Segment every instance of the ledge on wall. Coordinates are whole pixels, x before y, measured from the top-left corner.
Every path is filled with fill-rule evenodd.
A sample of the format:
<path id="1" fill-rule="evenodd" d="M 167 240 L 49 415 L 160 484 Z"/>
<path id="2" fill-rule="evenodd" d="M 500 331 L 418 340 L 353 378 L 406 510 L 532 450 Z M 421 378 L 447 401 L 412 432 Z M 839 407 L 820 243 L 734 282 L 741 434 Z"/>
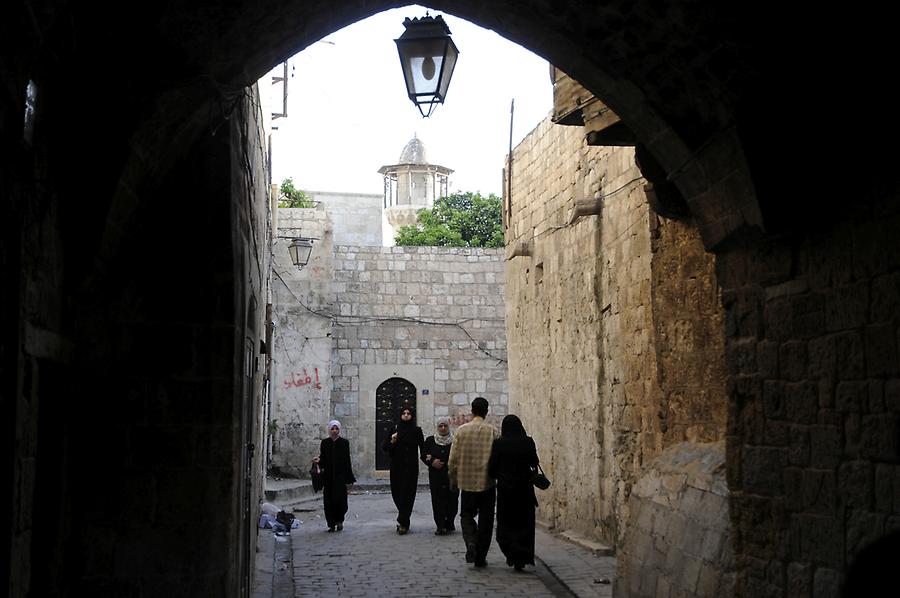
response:
<path id="1" fill-rule="evenodd" d="M 574 544 L 591 551 L 596 556 L 614 556 L 615 552 L 614 548 L 592 540 L 586 537 L 570 531 L 563 531 L 558 535 L 562 538 Z"/>
<path id="2" fill-rule="evenodd" d="M 508 245 L 506 249 L 506 255 L 505 260 L 508 261 L 516 257 L 533 256 L 533 239 L 526 240 L 528 241 L 520 240 L 516 241 Z"/>
<path id="3" fill-rule="evenodd" d="M 582 199 L 576 200 L 574 206 L 569 211 L 565 226 L 569 226 L 582 217 L 602 214 L 602 209 L 603 197 L 598 193 L 594 198 L 588 199 Z"/>

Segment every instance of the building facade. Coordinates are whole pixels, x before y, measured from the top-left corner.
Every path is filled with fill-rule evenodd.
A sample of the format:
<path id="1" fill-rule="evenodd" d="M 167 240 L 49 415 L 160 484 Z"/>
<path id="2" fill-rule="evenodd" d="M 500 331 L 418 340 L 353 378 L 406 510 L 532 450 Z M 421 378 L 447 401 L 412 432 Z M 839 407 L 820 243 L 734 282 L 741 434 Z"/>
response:
<path id="1" fill-rule="evenodd" d="M 316 208 L 279 209 L 273 263 L 273 366 L 270 425 L 271 439 L 270 464 L 275 473 L 303 477 L 331 418 L 339 419 L 350 442 L 355 472 L 365 478 L 384 476 L 389 465 L 380 444 L 389 436 L 401 406 L 414 406 L 418 423 L 427 435 L 433 433 L 435 417 L 448 416 L 454 428 L 469 419 L 471 400 L 482 395 L 491 403 L 491 420 L 496 424 L 509 410 L 506 354 L 504 250 L 500 249 L 430 247 L 383 247 L 375 236 L 382 219 L 374 217 L 370 197 L 315 193 L 310 195 L 320 202 Z M 399 167 L 384 167 L 404 181 L 385 213 L 397 215 L 405 210 L 414 223 L 416 210 L 433 205 L 435 189 L 445 188 L 450 169 L 426 164 L 422 141 L 413 138 L 403 150 Z M 291 264 L 286 250 L 292 230 L 302 230 L 304 236 L 316 238 L 309 264 L 300 271 Z M 333 201 L 334 197 L 367 202 L 351 213 L 344 203 Z"/>

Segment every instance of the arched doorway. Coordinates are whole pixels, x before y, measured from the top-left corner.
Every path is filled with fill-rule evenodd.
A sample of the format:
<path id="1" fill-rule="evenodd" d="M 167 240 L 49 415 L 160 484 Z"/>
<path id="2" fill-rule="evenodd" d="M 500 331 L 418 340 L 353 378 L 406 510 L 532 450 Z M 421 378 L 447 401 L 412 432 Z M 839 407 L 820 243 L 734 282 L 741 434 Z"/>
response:
<path id="1" fill-rule="evenodd" d="M 399 421 L 399 410 L 404 407 L 412 407 L 415 418 L 416 397 L 417 391 L 415 386 L 406 379 L 398 377 L 392 377 L 381 383 L 376 390 L 376 445 L 375 449 L 376 455 L 376 470 L 389 470 L 390 462 L 387 454 L 381 450 L 381 446 L 390 435 L 394 427 Z"/>

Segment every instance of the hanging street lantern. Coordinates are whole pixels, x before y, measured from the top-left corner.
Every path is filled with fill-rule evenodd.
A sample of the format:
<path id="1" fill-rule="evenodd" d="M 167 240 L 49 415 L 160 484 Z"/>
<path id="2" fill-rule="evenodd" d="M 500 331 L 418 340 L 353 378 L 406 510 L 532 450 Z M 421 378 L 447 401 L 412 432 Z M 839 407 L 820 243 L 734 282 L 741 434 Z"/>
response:
<path id="1" fill-rule="evenodd" d="M 300 269 L 308 264 L 313 244 L 313 239 L 300 236 L 302 237 L 294 237 L 288 248 L 292 263 Z"/>
<path id="2" fill-rule="evenodd" d="M 450 30 L 441 16 L 431 17 L 426 13 L 425 17 L 412 19 L 406 18 L 403 23 L 407 30 L 395 41 L 397 45 L 409 98 L 419 109 L 424 118 L 430 116 L 437 104 L 444 102 L 459 52 L 450 36 Z"/>

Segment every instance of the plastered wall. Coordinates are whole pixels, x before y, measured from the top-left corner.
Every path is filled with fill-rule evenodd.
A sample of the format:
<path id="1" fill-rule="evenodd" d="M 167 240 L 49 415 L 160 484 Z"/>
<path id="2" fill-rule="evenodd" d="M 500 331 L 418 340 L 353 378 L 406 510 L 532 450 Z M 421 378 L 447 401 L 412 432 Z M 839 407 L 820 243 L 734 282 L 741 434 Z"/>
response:
<path id="1" fill-rule="evenodd" d="M 322 207 L 318 209 L 302 208 L 278 209 L 278 231 L 273 247 L 273 355 L 270 393 L 271 403 L 268 430 L 270 437 L 270 465 L 275 473 L 296 477 L 306 475 L 311 458 L 318 454 L 320 439 L 326 436 L 325 429 L 331 412 L 329 400 L 332 387 L 331 351 L 333 326 L 330 315 L 334 297 L 332 290 L 333 228 L 330 212 Z M 304 235 L 315 238 L 308 266 L 299 269 L 291 263 L 288 247 L 291 241 L 288 232 L 301 228 Z"/>

